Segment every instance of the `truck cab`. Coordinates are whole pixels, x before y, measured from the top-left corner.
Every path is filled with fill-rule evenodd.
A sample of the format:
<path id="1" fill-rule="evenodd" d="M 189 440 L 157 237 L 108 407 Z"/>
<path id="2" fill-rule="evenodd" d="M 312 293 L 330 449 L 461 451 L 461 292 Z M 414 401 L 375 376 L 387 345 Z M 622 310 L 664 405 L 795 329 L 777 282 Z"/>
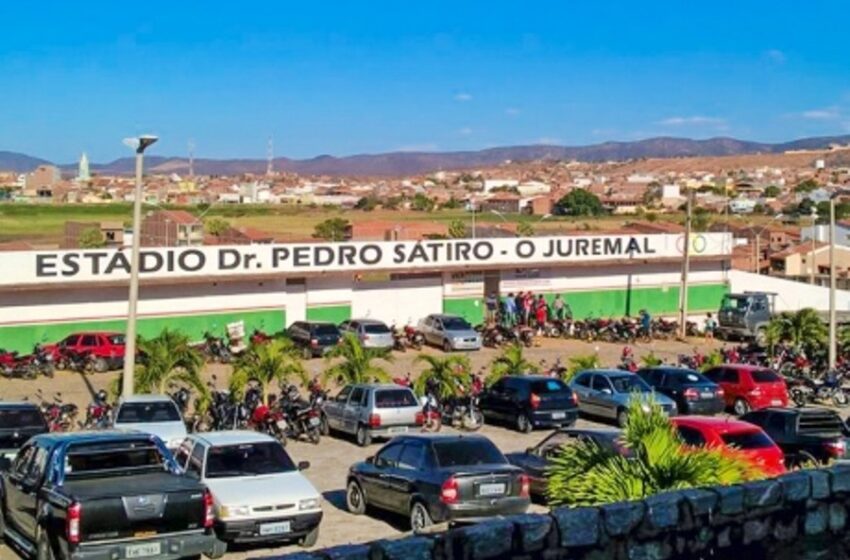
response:
<path id="1" fill-rule="evenodd" d="M 726 339 L 754 339 L 758 341 L 763 337 L 766 328 L 773 314 L 776 293 L 758 292 L 737 293 L 724 295 L 718 315 L 718 337 Z"/>

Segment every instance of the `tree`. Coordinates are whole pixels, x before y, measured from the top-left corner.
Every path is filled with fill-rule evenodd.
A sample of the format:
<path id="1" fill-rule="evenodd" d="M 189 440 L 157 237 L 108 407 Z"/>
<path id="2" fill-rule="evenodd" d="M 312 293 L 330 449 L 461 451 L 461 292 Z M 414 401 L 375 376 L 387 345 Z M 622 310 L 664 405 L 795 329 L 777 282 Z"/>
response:
<path id="1" fill-rule="evenodd" d="M 488 385 L 494 383 L 505 376 L 512 375 L 523 375 L 537 373 L 538 369 L 536 365 L 525 359 L 523 345 L 515 343 L 506 347 L 498 357 L 494 359 L 491 365 L 491 372 L 487 380 Z"/>
<path id="2" fill-rule="evenodd" d="M 276 382 L 281 388 L 296 379 L 303 384 L 307 384 L 307 374 L 302 361 L 298 347 L 289 339 L 279 338 L 260 344 L 252 344 L 236 361 L 230 383 L 230 389 L 233 394 L 241 398 L 247 386 L 253 382 L 257 383 L 260 387 L 263 403 L 268 405 L 268 398 L 272 384 Z"/>
<path id="3" fill-rule="evenodd" d="M 533 226 L 531 223 L 523 221 L 518 223 L 517 228 L 517 235 L 521 237 L 531 237 L 535 235 L 535 231 Z"/>
<path id="4" fill-rule="evenodd" d="M 434 209 L 435 203 L 432 199 L 421 193 L 416 193 L 414 197 L 411 202 L 411 209 L 417 211 L 430 211 Z"/>
<path id="5" fill-rule="evenodd" d="M 558 201 L 557 206 L 563 209 L 566 214 L 576 216 L 597 216 L 604 214 L 604 209 L 601 202 L 597 196 L 584 189 L 574 189 Z"/>
<path id="6" fill-rule="evenodd" d="M 469 230 L 464 222 L 460 220 L 454 220 L 449 223 L 448 229 L 448 234 L 449 238 L 454 239 L 458 239 L 465 238 L 469 237 Z"/>
<path id="7" fill-rule="evenodd" d="M 708 209 L 701 207 L 697 207 L 692 214 L 692 222 L 691 220 L 692 231 L 701 232 L 707 231 L 710 225 L 712 220 L 710 211 Z"/>
<path id="8" fill-rule="evenodd" d="M 386 369 L 373 363 L 377 359 L 382 359 L 389 362 L 393 360 L 390 350 L 385 348 L 365 348 L 357 336 L 347 331 L 342 337 L 341 341 L 329 351 L 325 358 L 329 362 L 337 358 L 342 359 L 324 370 L 322 376 L 325 381 L 333 380 L 341 384 L 381 382 L 388 382 L 392 379 Z"/>
<path id="9" fill-rule="evenodd" d="M 598 354 L 593 354 L 573 356 L 569 360 L 569 366 L 566 372 L 564 380 L 565 382 L 571 380 L 574 376 L 583 371 L 593 369 L 599 368 L 601 364 Z"/>
<path id="10" fill-rule="evenodd" d="M 784 312 L 772 318 L 767 328 L 767 332 L 774 331 L 774 337 L 778 336 L 779 340 L 790 343 L 796 350 L 811 349 L 823 344 L 828 334 L 827 327 L 813 308 L 805 308 L 794 312 Z"/>
<path id="11" fill-rule="evenodd" d="M 174 330 L 165 329 L 157 336 L 150 339 L 140 338 L 138 346 L 140 353 L 135 375 L 135 392 L 140 393 L 166 394 L 172 385 L 183 385 L 198 392 L 201 403 L 208 402 L 209 391 L 199 376 L 204 363 L 202 354 L 190 345 L 188 336 Z"/>
<path id="12" fill-rule="evenodd" d="M 425 364 L 426 368 L 421 372 L 415 381 L 413 387 L 415 392 L 423 396 L 429 383 L 433 382 L 437 388 L 438 398 L 443 399 L 456 395 L 460 387 L 468 387 L 471 383 L 470 363 L 466 356 L 454 355 L 443 357 L 422 353 L 415 358 L 414 363 L 419 364 Z"/>
<path id="13" fill-rule="evenodd" d="M 813 179 L 806 179 L 798 184 L 794 189 L 794 193 L 809 193 L 820 187 L 819 183 Z"/>
<path id="14" fill-rule="evenodd" d="M 100 229 L 95 227 L 87 228 L 81 231 L 78 238 L 79 247 L 83 249 L 92 249 L 105 247 L 106 241 Z"/>
<path id="15" fill-rule="evenodd" d="M 370 211 L 374 210 L 378 204 L 378 200 L 373 196 L 369 196 L 367 197 L 363 197 L 358 200 L 354 207 L 356 210 Z"/>
<path id="16" fill-rule="evenodd" d="M 464 204 L 453 196 L 451 196 L 449 200 L 442 204 L 442 209 L 460 209 Z"/>
<path id="17" fill-rule="evenodd" d="M 349 221 L 342 218 L 336 217 L 334 218 L 326 219 L 315 226 L 313 236 L 314 238 L 321 239 L 328 241 L 342 241 L 348 238 L 350 233 L 351 225 Z"/>
<path id="18" fill-rule="evenodd" d="M 641 362 L 644 367 L 652 367 L 662 365 L 663 360 L 656 355 L 654 351 L 650 351 L 650 353 L 645 355 L 641 358 Z"/>
<path id="19" fill-rule="evenodd" d="M 549 505 L 591 506 L 624 501 L 639 500 L 665 491 L 735 484 L 766 477 L 763 470 L 745 457 L 741 451 L 730 448 L 685 446 L 676 433 L 669 418 L 664 414 L 660 406 L 652 400 L 632 399 L 628 408 L 628 415 L 621 442 L 632 454 L 628 459 L 591 441 L 583 441 L 561 447 L 551 459 L 547 472 Z"/>
<path id="20" fill-rule="evenodd" d="M 764 196 L 767 198 L 776 198 L 781 194 L 781 190 L 778 186 L 774 185 L 770 185 L 764 189 Z"/>
<path id="21" fill-rule="evenodd" d="M 212 217 L 204 221 L 204 229 L 207 234 L 218 237 L 225 233 L 230 227 L 230 223 L 221 218 Z"/>

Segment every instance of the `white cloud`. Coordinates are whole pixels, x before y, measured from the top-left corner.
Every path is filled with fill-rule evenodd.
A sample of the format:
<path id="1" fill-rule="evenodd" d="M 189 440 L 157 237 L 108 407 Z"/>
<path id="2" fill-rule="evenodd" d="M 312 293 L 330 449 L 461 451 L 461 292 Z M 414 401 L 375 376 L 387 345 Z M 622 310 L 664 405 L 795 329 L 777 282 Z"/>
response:
<path id="1" fill-rule="evenodd" d="M 675 116 L 666 118 L 658 122 L 657 124 L 668 126 L 709 125 L 722 125 L 726 122 L 721 118 L 696 115 L 694 116 Z"/>
<path id="2" fill-rule="evenodd" d="M 472 100 L 473 96 L 471 94 L 464 92 L 463 92 L 456 94 L 454 97 L 455 100 L 461 102 L 467 102 Z"/>
<path id="3" fill-rule="evenodd" d="M 421 144 L 417 144 L 407 145 L 401 146 L 395 149 L 395 151 L 402 152 L 432 152 L 438 150 L 438 145 L 435 143 L 423 143 Z"/>
<path id="4" fill-rule="evenodd" d="M 778 49 L 770 49 L 764 52 L 764 56 L 771 62 L 778 64 L 783 64 L 786 60 L 786 56 L 784 52 Z"/>
<path id="5" fill-rule="evenodd" d="M 827 108 L 823 109 L 818 109 L 808 110 L 801 113 L 801 116 L 806 119 L 813 120 L 832 120 L 837 119 L 841 116 L 839 111 L 835 108 Z"/>
<path id="6" fill-rule="evenodd" d="M 512 117 L 514 116 L 518 116 L 521 112 L 521 110 L 517 108 L 513 107 L 510 107 L 505 109 L 505 114 Z"/>
<path id="7" fill-rule="evenodd" d="M 559 145 L 563 143 L 562 139 L 554 137 L 542 137 L 537 139 L 534 143 L 540 145 Z"/>
<path id="8" fill-rule="evenodd" d="M 473 129 L 470 127 L 463 127 L 457 131 L 459 135 L 465 136 L 469 136 L 473 133 Z"/>

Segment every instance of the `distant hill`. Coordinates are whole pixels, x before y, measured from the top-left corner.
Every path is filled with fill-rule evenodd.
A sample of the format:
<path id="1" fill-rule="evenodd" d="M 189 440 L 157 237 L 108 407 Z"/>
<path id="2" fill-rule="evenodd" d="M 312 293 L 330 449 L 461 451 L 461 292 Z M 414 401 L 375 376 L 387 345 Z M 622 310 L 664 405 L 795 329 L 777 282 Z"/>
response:
<path id="1" fill-rule="evenodd" d="M 326 155 L 300 160 L 278 158 L 274 160 L 275 169 L 309 175 L 396 176 L 425 173 L 441 169 L 445 170 L 495 166 L 508 160 L 515 161 L 551 160 L 616 161 L 644 158 L 657 158 L 722 156 L 765 153 L 780 153 L 790 150 L 827 148 L 832 143 L 850 143 L 850 135 L 826 137 L 807 138 L 776 144 L 747 141 L 721 137 L 702 140 L 668 137 L 660 137 L 628 142 L 608 142 L 584 146 L 535 145 L 501 147 L 475 151 L 439 152 L 396 152 L 338 157 Z M 231 175 L 246 173 L 262 174 L 267 167 L 264 159 L 195 159 L 195 172 L 200 174 Z M 185 174 L 188 170 L 188 159 L 157 156 L 147 156 L 146 163 L 147 172 Z M 45 161 L 11 152 L 0 152 L 0 170 L 29 171 Z M 131 174 L 134 169 L 134 159 L 129 157 L 102 164 L 92 164 L 91 170 L 106 174 Z M 62 166 L 69 171 L 76 168 L 76 164 Z"/>

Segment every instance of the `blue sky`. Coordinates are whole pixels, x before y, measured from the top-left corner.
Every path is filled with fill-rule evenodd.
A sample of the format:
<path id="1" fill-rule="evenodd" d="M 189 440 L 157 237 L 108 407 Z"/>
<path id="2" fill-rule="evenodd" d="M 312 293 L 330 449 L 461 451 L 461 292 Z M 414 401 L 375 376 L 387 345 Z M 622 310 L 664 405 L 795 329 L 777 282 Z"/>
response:
<path id="1" fill-rule="evenodd" d="M 274 136 L 275 154 L 301 158 L 324 154 L 341 155 L 399 150 L 454 150 L 529 143 L 581 144 L 664 135 L 696 137 L 728 136 L 767 141 L 850 132 L 850 44 L 846 34 L 850 1 L 581 2 L 564 0 L 552 2 L 421 2 L 149 1 L 141 3 L 52 1 L 0 3 L 0 150 L 19 151 L 62 162 L 74 161 L 84 149 L 95 162 L 127 155 L 121 137 L 151 130 L 163 138 L 151 153 L 182 156 L 193 138 L 197 157 L 265 157 L 267 137 Z"/>

